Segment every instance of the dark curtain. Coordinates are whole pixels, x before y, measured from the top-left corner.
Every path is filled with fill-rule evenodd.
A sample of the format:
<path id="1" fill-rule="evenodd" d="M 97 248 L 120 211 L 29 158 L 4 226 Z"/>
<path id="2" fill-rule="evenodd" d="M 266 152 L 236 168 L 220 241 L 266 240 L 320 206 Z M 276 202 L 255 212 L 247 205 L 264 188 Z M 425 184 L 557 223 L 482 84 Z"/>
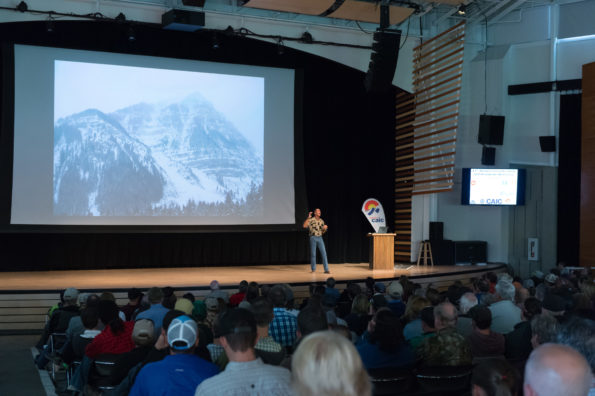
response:
<path id="1" fill-rule="evenodd" d="M 268 66 L 296 68 L 300 83 L 295 126 L 304 144 L 296 152 L 296 177 L 303 173 L 305 185 L 296 185 L 297 194 L 305 195 L 308 209 L 321 208 L 324 220 L 329 224 L 329 232 L 325 238 L 330 263 L 368 261 L 368 243 L 366 235 L 372 229 L 360 211 L 365 198 L 375 197 L 384 204 L 388 225 L 393 224 L 395 92 L 393 88 L 383 94 L 366 94 L 363 85 L 364 73 L 326 59 L 286 48 L 284 54 L 279 55 L 277 45 L 241 37 L 220 36 L 219 49 L 212 49 L 212 32 L 183 33 L 163 30 L 155 26 L 135 26 L 136 42 L 126 40 L 127 26 L 106 22 L 57 21 L 54 33 L 47 34 L 44 22 L 8 23 L 0 24 L 0 37 L 4 42 L 62 47 Z M 296 225 L 289 229 L 275 231 L 267 230 L 210 232 L 208 228 L 173 229 L 148 227 L 144 229 L 44 228 L 18 227 L 10 226 L 10 208 L 13 94 L 10 79 L 5 78 L 2 88 L 1 150 L 0 193 L 0 256 L 1 270 L 23 270 L 203 266 L 291 264 L 308 262 L 307 233 L 300 229 L 307 212 L 297 214 Z M 10 45 L 4 45 L 2 51 L 2 73 L 11 76 Z"/>
<path id="2" fill-rule="evenodd" d="M 581 94 L 561 95 L 560 104 L 559 143 L 558 211 L 557 215 L 558 221 L 557 243 L 558 261 L 563 261 L 572 266 L 579 265 L 580 221 L 581 161 Z"/>

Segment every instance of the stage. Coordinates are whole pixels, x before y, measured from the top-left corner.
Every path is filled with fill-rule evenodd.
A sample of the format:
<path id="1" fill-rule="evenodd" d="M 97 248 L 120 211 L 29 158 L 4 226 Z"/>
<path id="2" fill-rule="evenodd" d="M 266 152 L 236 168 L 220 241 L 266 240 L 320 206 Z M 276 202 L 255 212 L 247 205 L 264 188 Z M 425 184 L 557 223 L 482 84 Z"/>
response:
<path id="1" fill-rule="evenodd" d="M 68 287 L 75 287 L 81 291 L 98 293 L 109 291 L 114 294 L 119 305 L 127 304 L 127 290 L 133 287 L 145 290 L 153 286 L 163 287 L 168 286 L 173 287 L 178 297 L 189 291 L 200 299 L 210 292 L 209 283 L 215 279 L 230 293 L 236 293 L 240 280 L 255 281 L 261 284 L 287 283 L 291 285 L 297 302 L 308 296 L 308 285 L 312 283 L 323 283 L 330 275 L 336 279 L 338 289 L 342 290 L 348 281 L 363 283 L 368 276 L 386 283 L 403 275 L 408 276 L 413 282 L 420 283 L 424 287 L 431 285 L 439 289 L 444 289 L 458 279 L 466 285 L 471 278 L 479 277 L 488 271 L 500 272 L 506 269 L 505 264 L 491 264 L 483 266 L 409 266 L 392 270 L 371 270 L 368 263 L 330 264 L 331 274 L 324 274 L 322 265 L 319 265 L 315 273 L 311 273 L 309 264 L 218 267 L 192 267 L 132 269 L 52 271 L 3 272 L 0 287 L 0 334 L 23 334 L 40 332 L 44 325 L 48 308 L 59 302 L 59 291 Z"/>
<path id="2" fill-rule="evenodd" d="M 378 280 L 388 281 L 406 275 L 415 282 L 424 284 L 477 277 L 488 271 L 499 271 L 506 268 L 503 264 L 493 264 L 482 266 L 412 266 L 390 270 L 371 270 L 368 263 L 346 263 L 342 264 L 330 264 L 331 274 L 324 274 L 322 265 L 318 265 L 316 273 L 311 273 L 309 264 L 297 265 L 273 265 L 259 266 L 155 268 L 145 269 L 78 270 L 68 271 L 3 272 L 2 277 L 3 281 L 0 285 L 0 292 L 5 293 L 15 292 L 24 293 L 49 293 L 72 286 L 84 291 L 125 291 L 132 287 L 144 289 L 154 286 L 169 286 L 179 290 L 207 290 L 210 282 L 216 278 L 224 289 L 235 289 L 241 280 L 255 281 L 261 284 L 287 283 L 296 286 L 306 285 L 315 282 L 323 282 L 331 275 L 340 284 L 348 281 L 363 282 L 368 276 Z"/>

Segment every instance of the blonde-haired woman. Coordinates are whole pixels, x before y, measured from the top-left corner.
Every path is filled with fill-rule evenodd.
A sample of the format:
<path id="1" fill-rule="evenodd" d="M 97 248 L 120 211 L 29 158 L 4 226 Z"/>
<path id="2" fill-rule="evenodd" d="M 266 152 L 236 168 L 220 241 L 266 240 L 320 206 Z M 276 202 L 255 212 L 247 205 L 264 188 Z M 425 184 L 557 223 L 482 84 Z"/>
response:
<path id="1" fill-rule="evenodd" d="M 296 395 L 301 396 L 313 395 L 360 396 L 371 396 L 371 383 L 360 357 L 353 344 L 339 333 L 332 331 L 319 331 L 309 335 L 302 340 L 292 358 L 292 385 Z"/>

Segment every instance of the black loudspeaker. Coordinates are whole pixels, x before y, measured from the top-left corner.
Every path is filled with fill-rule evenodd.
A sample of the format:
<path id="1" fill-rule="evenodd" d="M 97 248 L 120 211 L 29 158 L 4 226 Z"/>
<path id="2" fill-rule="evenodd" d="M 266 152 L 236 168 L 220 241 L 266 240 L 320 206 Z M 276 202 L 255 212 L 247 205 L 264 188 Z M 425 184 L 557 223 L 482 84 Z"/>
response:
<path id="1" fill-rule="evenodd" d="M 540 147 L 542 152 L 555 152 L 556 150 L 556 140 L 555 136 L 539 136 Z"/>
<path id="2" fill-rule="evenodd" d="M 378 28 L 374 34 L 374 42 L 372 46 L 372 52 L 368 70 L 365 77 L 364 86 L 368 92 L 383 92 L 389 89 L 392 83 L 398 58 L 400 40 L 402 31 L 393 29 L 384 29 Z"/>
<path id="3" fill-rule="evenodd" d="M 495 163 L 495 148 L 491 147 L 486 147 L 485 145 L 482 149 L 482 153 L 481 164 L 484 165 L 494 165 Z"/>
<path id="4" fill-rule="evenodd" d="M 443 227 L 444 223 L 442 222 L 430 222 L 429 233 L 430 241 L 434 242 L 435 241 L 439 241 L 443 240 Z"/>
<path id="5" fill-rule="evenodd" d="M 451 266 L 456 264 L 455 263 L 454 244 L 452 240 L 435 240 L 431 241 L 432 253 L 435 265 L 447 265 Z"/>
<path id="6" fill-rule="evenodd" d="M 455 241 L 454 244 L 455 255 L 455 259 L 456 263 L 483 263 L 487 262 L 487 242 L 483 241 Z"/>
<path id="7" fill-rule="evenodd" d="M 505 117 L 503 116 L 480 115 L 479 131 L 478 138 L 478 143 L 485 145 L 503 145 L 503 140 L 504 125 Z"/>

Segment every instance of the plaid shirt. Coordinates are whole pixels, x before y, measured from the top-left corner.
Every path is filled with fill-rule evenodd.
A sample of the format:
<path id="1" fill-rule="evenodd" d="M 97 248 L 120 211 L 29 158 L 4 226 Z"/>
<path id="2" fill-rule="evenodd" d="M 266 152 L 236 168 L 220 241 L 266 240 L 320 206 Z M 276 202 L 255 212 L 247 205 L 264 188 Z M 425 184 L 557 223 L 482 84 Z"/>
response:
<path id="1" fill-rule="evenodd" d="M 259 338 L 255 346 L 255 349 L 258 349 L 267 352 L 277 353 L 281 351 L 282 347 L 279 343 L 275 342 L 273 338 L 269 336 L 265 337 L 263 337 Z"/>
<path id="2" fill-rule="evenodd" d="M 269 327 L 269 335 L 277 342 L 283 346 L 293 346 L 296 340 L 297 322 L 297 318 L 285 309 L 274 307 L 274 318 Z"/>

